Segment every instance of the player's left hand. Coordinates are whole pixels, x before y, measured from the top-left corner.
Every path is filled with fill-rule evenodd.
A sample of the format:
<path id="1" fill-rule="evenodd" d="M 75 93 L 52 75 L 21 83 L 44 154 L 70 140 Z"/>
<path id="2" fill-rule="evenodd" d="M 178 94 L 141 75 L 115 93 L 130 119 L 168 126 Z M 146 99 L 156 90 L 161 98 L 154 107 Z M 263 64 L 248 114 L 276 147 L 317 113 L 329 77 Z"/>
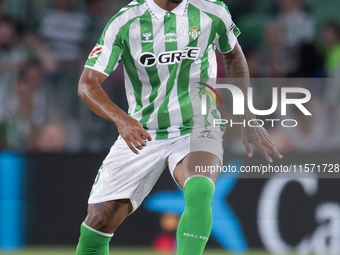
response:
<path id="1" fill-rule="evenodd" d="M 257 148 L 259 151 L 269 163 L 273 163 L 273 161 L 271 157 L 270 157 L 268 153 L 267 148 L 273 153 L 276 158 L 282 159 L 283 157 L 277 150 L 275 147 L 271 138 L 267 131 L 262 127 L 243 127 L 241 131 L 241 135 L 242 141 L 246 148 L 248 154 L 248 158 L 253 156 L 253 151 L 250 145 L 250 143 L 254 144 Z"/>

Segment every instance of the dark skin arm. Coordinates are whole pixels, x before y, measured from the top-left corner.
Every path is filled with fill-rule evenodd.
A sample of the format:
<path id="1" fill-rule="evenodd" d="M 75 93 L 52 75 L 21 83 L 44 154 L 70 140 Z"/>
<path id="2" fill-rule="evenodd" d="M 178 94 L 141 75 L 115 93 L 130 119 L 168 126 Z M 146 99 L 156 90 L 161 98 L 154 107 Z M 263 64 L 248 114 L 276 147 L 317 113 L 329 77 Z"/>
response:
<path id="1" fill-rule="evenodd" d="M 231 52 L 223 54 L 226 72 L 228 78 L 233 78 L 233 83 L 240 88 L 245 96 L 245 117 L 246 123 L 252 119 L 256 119 L 255 115 L 250 112 L 246 104 L 247 100 L 247 90 L 250 85 L 249 69 L 248 68 L 247 62 L 240 45 L 237 43 L 233 50 Z M 262 127 L 251 127 L 247 126 L 241 128 L 241 135 L 242 141 L 246 148 L 249 157 L 253 157 L 253 151 L 250 145 L 250 143 L 254 144 L 267 161 L 271 163 L 273 162 L 272 158 L 270 157 L 266 148 L 267 148 L 273 153 L 275 157 L 280 159 L 283 157 L 276 149 L 271 138 L 266 130 Z"/>
<path id="2" fill-rule="evenodd" d="M 81 76 L 78 86 L 78 95 L 91 110 L 99 116 L 115 123 L 118 129 L 118 131 L 129 147 L 134 153 L 139 154 L 138 150 L 142 150 L 145 145 L 146 147 L 146 140 L 151 141 L 151 137 L 149 133 L 146 132 L 141 124 L 136 120 L 127 115 L 124 111 L 111 101 L 101 85 L 106 80 L 107 76 L 101 73 L 91 69 L 85 68 Z"/>

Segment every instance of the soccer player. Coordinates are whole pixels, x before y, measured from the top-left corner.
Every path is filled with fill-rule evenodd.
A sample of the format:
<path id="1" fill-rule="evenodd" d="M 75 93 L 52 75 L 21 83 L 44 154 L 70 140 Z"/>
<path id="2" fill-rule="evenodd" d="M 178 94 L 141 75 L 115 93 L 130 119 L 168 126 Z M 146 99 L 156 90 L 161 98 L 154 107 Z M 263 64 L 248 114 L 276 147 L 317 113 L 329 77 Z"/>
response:
<path id="1" fill-rule="evenodd" d="M 209 237 L 212 225 L 212 217 L 211 204 L 218 173 L 201 173 L 197 174 L 192 171 L 193 164 L 201 166 L 222 165 L 222 127 L 212 127 L 214 118 L 219 118 L 219 113 L 214 104 L 207 104 L 209 108 L 204 116 L 196 107 L 200 101 L 202 90 L 198 89 L 198 83 L 191 80 L 196 79 L 205 82 L 216 77 L 216 67 L 215 48 L 223 53 L 228 77 L 239 78 L 238 86 L 245 92 L 249 84 L 249 75 L 246 60 L 236 39 L 240 32 L 232 20 L 228 9 L 222 2 L 201 0 L 135 0 L 121 10 L 110 20 L 97 44 L 89 56 L 79 83 L 79 95 L 88 107 L 98 115 L 116 123 L 120 135 L 105 159 L 96 178 L 89 198 L 88 214 L 81 226 L 81 233 L 76 255 L 100 254 L 109 255 L 109 242 L 117 228 L 127 216 L 136 210 L 148 194 L 167 165 L 173 178 L 183 190 L 186 206 L 177 228 L 177 255 L 197 255 L 202 253 Z M 124 63 L 125 85 L 129 109 L 127 114 L 113 103 L 100 86 L 116 67 L 121 59 Z M 268 161 L 272 162 L 266 147 L 278 158 L 282 157 L 275 148 L 267 132 L 262 128 L 243 128 L 241 133 L 249 158 L 253 155 L 250 143 L 254 144 Z M 248 110 L 245 115 L 245 119 L 254 119 Z"/>

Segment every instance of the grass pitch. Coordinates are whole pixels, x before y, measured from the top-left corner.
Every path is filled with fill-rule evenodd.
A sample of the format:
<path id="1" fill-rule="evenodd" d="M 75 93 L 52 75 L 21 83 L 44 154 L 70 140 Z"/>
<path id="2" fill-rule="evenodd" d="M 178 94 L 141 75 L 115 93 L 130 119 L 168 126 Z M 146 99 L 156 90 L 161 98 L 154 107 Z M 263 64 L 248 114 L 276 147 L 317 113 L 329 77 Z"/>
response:
<path id="1" fill-rule="evenodd" d="M 8 253 L 4 253 L 0 251 L 0 254 L 17 255 L 75 255 L 75 247 L 68 247 L 64 248 L 60 247 L 29 247 L 16 252 Z M 162 253 L 157 253 L 147 248 L 134 248 L 136 249 L 128 248 L 116 248 L 112 247 L 110 251 L 110 255 L 159 255 Z M 207 255 L 222 255 L 231 254 L 224 250 L 211 250 L 208 249 L 202 254 Z M 252 251 L 243 255 L 269 255 L 270 253 L 262 251 Z M 172 253 L 166 253 L 169 255 L 176 255 Z"/>

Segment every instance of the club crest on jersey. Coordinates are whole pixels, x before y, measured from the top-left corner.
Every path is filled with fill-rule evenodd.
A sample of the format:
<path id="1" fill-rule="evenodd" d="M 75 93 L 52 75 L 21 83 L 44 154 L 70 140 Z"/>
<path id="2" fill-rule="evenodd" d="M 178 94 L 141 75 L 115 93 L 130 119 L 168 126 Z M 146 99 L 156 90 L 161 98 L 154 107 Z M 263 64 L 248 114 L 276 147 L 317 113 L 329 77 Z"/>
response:
<path id="1" fill-rule="evenodd" d="M 153 40 L 152 33 L 150 32 L 146 32 L 142 34 L 142 35 L 144 39 L 143 41 L 142 39 L 142 43 L 153 42 Z"/>
<path id="2" fill-rule="evenodd" d="M 89 56 L 89 58 L 95 58 L 99 56 L 103 49 L 103 46 L 97 44 L 93 49 Z"/>
<path id="3" fill-rule="evenodd" d="M 200 36 L 201 32 L 197 30 L 199 30 L 199 28 L 195 26 L 194 26 L 192 27 L 191 28 L 189 34 L 193 39 L 194 40 L 195 40 Z"/>

